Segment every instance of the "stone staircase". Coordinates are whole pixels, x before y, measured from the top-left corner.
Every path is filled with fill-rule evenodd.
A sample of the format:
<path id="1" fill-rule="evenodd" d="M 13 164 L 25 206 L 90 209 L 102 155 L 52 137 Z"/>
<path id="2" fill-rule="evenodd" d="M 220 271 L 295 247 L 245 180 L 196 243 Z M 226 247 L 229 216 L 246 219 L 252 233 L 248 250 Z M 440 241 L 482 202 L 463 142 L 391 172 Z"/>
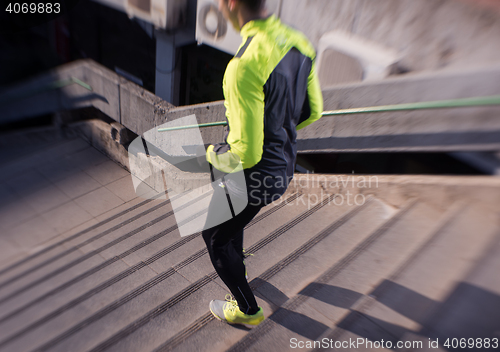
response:
<path id="1" fill-rule="evenodd" d="M 346 349 L 334 344 L 357 339 L 392 342 L 394 351 L 398 342 L 422 342 L 426 348 L 429 337 L 442 343 L 447 337 L 500 338 L 500 290 L 500 243 L 497 201 L 500 194 L 500 181 L 485 177 L 457 179 L 445 177 L 440 179 L 403 177 L 384 180 L 386 186 L 370 190 L 357 190 L 364 202 L 345 202 L 347 192 L 353 188 L 346 184 L 336 191 L 324 188 L 325 183 L 310 187 L 291 187 L 281 199 L 263 209 L 245 230 L 245 243 L 250 284 L 268 319 L 253 329 L 224 324 L 213 318 L 208 309 L 209 300 L 222 299 L 228 291 L 214 271 L 199 233 L 180 238 L 169 198 L 162 195 L 148 199 L 135 198 L 108 215 L 45 244 L 20 259 L 4 262 L 0 270 L 0 351 L 245 351 L 282 351 L 303 347 L 312 350 L 326 347 L 314 341 L 331 341 L 329 349 Z M 187 205 L 193 206 L 210 194 L 201 194 Z M 352 350 L 371 350 L 369 346 L 361 345 Z M 192 197 L 188 192 L 175 197 Z"/>

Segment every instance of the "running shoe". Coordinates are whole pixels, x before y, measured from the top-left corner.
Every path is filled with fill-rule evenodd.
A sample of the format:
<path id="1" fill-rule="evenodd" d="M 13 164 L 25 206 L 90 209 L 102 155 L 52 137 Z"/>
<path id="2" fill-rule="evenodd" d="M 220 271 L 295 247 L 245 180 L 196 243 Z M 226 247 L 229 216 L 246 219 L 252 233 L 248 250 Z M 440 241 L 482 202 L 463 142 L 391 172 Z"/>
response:
<path id="1" fill-rule="evenodd" d="M 231 295 L 227 294 L 226 297 L 226 301 L 218 300 L 212 300 L 209 306 L 211 313 L 219 320 L 224 321 L 230 324 L 237 324 L 250 325 L 254 326 L 260 324 L 265 318 L 263 312 L 263 310 L 260 306 L 257 313 L 250 315 L 244 313 L 240 310 L 236 301 L 232 299 Z"/>

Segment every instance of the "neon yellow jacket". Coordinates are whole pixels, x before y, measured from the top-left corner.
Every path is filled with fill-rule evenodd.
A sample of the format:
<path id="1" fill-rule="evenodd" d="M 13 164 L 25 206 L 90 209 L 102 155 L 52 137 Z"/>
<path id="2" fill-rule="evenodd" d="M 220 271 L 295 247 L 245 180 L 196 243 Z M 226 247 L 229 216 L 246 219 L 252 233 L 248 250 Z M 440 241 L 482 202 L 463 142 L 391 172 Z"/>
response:
<path id="1" fill-rule="evenodd" d="M 323 99 L 314 64 L 315 50 L 306 37 L 301 33 L 283 24 L 274 15 L 266 19 L 251 21 L 245 24 L 241 30 L 242 44 L 237 53 L 227 66 L 224 78 L 223 86 L 228 127 L 225 143 L 209 146 L 206 156 L 208 161 L 216 168 L 227 173 L 232 172 L 240 161 L 244 169 L 258 170 L 273 176 L 281 175 L 290 177 L 293 173 L 296 156 L 296 131 L 319 119 L 323 110 Z"/>

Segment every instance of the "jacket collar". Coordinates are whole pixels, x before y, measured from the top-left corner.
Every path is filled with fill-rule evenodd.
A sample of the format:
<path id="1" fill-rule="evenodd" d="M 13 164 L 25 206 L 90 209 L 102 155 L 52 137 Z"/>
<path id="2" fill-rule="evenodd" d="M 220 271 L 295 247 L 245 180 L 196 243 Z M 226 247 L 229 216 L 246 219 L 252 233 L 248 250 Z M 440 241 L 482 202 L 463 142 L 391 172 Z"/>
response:
<path id="1" fill-rule="evenodd" d="M 268 17 L 263 19 L 249 21 L 241 28 L 240 35 L 244 38 L 246 38 L 254 36 L 260 31 L 264 30 L 278 21 L 275 15 L 272 15 Z"/>

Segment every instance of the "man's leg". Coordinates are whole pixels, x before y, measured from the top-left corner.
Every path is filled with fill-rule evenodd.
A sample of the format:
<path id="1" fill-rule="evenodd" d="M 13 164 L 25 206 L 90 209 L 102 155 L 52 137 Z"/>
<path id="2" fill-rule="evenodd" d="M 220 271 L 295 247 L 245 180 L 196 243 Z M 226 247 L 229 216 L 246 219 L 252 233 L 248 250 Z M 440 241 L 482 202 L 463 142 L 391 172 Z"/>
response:
<path id="1" fill-rule="evenodd" d="M 248 204 L 246 208 L 236 216 L 224 223 L 202 232 L 213 265 L 220 277 L 227 286 L 235 298 L 241 311 L 246 314 L 254 314 L 258 309 L 257 303 L 248 283 L 245 277 L 245 267 L 243 263 L 242 243 L 243 239 L 243 229 L 257 214 L 263 206 L 255 206 Z"/>
<path id="2" fill-rule="evenodd" d="M 240 257 L 241 255 L 242 260 L 244 259 L 243 244 L 243 228 L 242 230 L 236 233 L 235 234 L 232 240 L 233 247 L 234 247 L 237 253 L 241 253 Z"/>

